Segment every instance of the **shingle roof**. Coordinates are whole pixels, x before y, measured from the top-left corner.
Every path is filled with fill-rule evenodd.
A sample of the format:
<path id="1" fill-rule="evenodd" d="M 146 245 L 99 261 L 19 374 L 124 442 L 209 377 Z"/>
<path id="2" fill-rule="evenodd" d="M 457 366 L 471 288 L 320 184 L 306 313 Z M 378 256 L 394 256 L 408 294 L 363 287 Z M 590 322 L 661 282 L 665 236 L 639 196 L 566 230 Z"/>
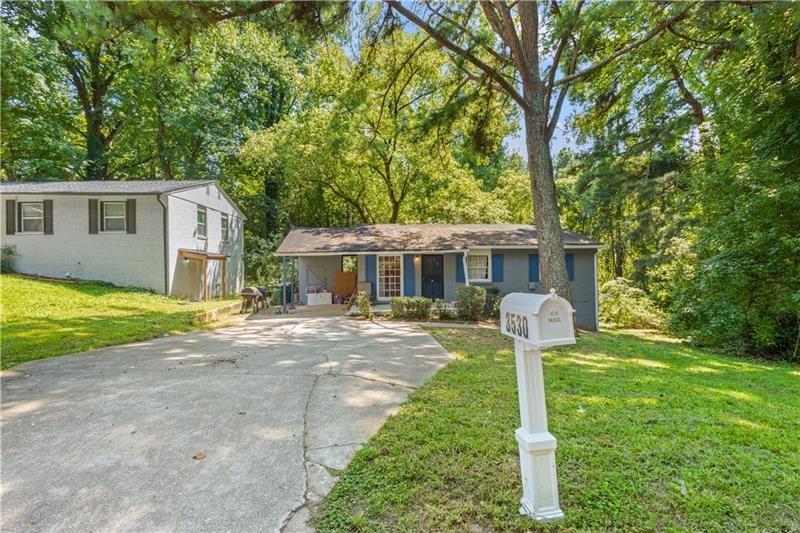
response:
<path id="1" fill-rule="evenodd" d="M 156 194 L 193 188 L 214 182 L 210 180 L 133 180 L 129 181 L 109 180 L 107 181 L 63 181 L 21 182 L 0 182 L 0 193 L 12 193 L 23 194 L 27 193 L 40 194 Z"/>
<path id="2" fill-rule="evenodd" d="M 292 255 L 338 253 L 355 253 L 393 251 L 448 251 L 484 247 L 538 247 L 538 235 L 536 227 L 531 225 L 504 224 L 382 224 L 340 228 L 293 228 L 276 251 L 276 255 Z M 598 242 L 569 231 L 564 231 L 564 244 L 568 246 L 597 246 Z"/>

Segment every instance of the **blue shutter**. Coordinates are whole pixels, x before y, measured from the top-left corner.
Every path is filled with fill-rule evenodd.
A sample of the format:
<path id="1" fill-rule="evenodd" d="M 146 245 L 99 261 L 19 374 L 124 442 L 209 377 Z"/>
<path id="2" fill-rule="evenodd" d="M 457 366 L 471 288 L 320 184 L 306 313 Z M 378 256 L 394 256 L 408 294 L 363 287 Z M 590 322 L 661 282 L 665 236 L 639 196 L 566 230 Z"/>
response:
<path id="1" fill-rule="evenodd" d="M 566 254 L 566 265 L 568 276 L 569 281 L 574 281 L 574 254 Z"/>
<path id="2" fill-rule="evenodd" d="M 491 261 L 492 259 L 492 282 L 503 282 L 503 254 L 492 254 Z"/>
<path id="3" fill-rule="evenodd" d="M 529 282 L 539 282 L 540 278 L 539 269 L 539 258 L 538 254 L 529 254 Z"/>
<path id="4" fill-rule="evenodd" d="M 411 254 L 403 254 L 403 272 L 404 270 L 403 279 L 404 286 L 403 295 L 406 296 L 415 296 L 415 279 L 414 256 Z"/>
<path id="5" fill-rule="evenodd" d="M 455 257 L 456 263 L 456 283 L 464 283 L 465 281 L 463 262 L 464 253 L 457 253 Z"/>
<path id="6" fill-rule="evenodd" d="M 371 283 L 371 295 L 373 299 L 376 298 L 377 270 L 377 261 L 375 255 L 365 255 L 365 280 Z"/>

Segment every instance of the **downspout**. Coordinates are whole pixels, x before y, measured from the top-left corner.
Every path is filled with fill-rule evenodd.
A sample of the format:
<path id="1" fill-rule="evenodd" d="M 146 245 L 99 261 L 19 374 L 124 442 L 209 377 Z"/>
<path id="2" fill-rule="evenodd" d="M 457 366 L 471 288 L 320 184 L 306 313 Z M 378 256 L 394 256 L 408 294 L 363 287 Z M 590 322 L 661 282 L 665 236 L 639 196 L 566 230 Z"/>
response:
<path id="1" fill-rule="evenodd" d="M 596 330 L 599 331 L 600 330 L 599 323 L 599 303 L 598 270 L 598 252 L 596 249 L 593 258 L 593 271 L 594 293 L 594 300 L 595 322 Z"/>
<path id="2" fill-rule="evenodd" d="M 467 259 L 469 251 L 470 250 L 465 250 L 463 254 L 462 259 L 464 274 L 465 286 L 469 286 L 469 274 L 467 266 Z"/>
<path id="3" fill-rule="evenodd" d="M 163 209 L 163 216 L 162 227 L 163 231 L 164 263 L 164 295 L 169 297 L 169 254 L 168 231 L 168 203 L 162 199 L 163 193 L 156 196 Z"/>

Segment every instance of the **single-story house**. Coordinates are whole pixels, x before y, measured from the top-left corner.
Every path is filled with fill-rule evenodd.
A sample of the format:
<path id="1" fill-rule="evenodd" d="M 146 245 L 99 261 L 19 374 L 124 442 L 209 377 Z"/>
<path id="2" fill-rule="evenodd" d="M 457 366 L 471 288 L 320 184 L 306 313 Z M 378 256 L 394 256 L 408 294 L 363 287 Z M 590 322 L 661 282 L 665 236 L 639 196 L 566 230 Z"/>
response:
<path id="1" fill-rule="evenodd" d="M 495 287 L 503 294 L 511 292 L 546 292 L 551 288 L 541 286 L 539 273 L 538 234 L 535 226 L 510 224 L 381 224 L 342 228 L 295 228 L 290 231 L 276 252 L 277 256 L 297 258 L 297 280 L 300 303 L 306 304 L 308 288 L 326 287 L 331 290 L 337 272 L 356 270 L 358 282 L 370 282 L 373 299 L 381 303 L 397 296 L 420 296 L 455 301 L 459 286 L 468 285 Z M 564 231 L 567 267 L 578 327 L 596 331 L 598 325 L 597 261 L 596 254 L 600 246 L 597 242 L 569 231 Z"/>
<path id="2" fill-rule="evenodd" d="M 211 180 L 155 181 L 130 181 L 8 182 L 0 184 L 0 220 L 5 221 L 2 242 L 15 248 L 15 271 L 28 274 L 105 281 L 119 285 L 145 288 L 163 294 L 198 300 L 238 292 L 244 285 L 243 240 L 244 215 L 218 184 Z"/>

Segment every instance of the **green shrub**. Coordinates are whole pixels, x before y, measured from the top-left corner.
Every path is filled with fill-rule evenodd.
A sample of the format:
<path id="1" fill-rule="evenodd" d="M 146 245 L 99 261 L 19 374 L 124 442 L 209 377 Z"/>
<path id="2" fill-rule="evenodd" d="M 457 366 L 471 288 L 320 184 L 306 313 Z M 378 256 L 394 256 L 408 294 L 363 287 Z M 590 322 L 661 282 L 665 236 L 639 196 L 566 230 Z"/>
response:
<path id="1" fill-rule="evenodd" d="M 664 315 L 644 291 L 632 285 L 630 281 L 624 278 L 617 278 L 604 284 L 600 288 L 599 310 L 601 321 L 617 327 L 645 329 L 661 329 L 664 325 Z"/>
<path id="2" fill-rule="evenodd" d="M 459 317 L 465 320 L 476 321 L 480 319 L 483 314 L 486 303 L 486 290 L 478 286 L 463 286 L 458 289 L 457 303 L 458 307 Z"/>
<path id="3" fill-rule="evenodd" d="M 433 314 L 440 320 L 447 320 L 451 319 L 456 318 L 456 312 L 450 307 L 448 307 L 443 299 L 437 299 L 433 301 L 432 310 Z"/>
<path id="4" fill-rule="evenodd" d="M 503 296 L 497 287 L 489 287 L 486 291 L 486 300 L 483 312 L 486 317 L 498 318 L 500 314 L 500 306 Z"/>
<path id="5" fill-rule="evenodd" d="M 16 255 L 16 248 L 12 245 L 3 245 L 0 249 L 0 272 L 7 273 L 14 271 L 14 266 Z"/>
<path id="6" fill-rule="evenodd" d="M 370 295 L 365 292 L 358 292 L 356 303 L 359 314 L 367 319 L 371 319 L 373 316 L 371 305 Z"/>
<path id="7" fill-rule="evenodd" d="M 428 320 L 430 318 L 433 304 L 431 299 L 423 297 L 396 297 L 391 299 L 391 313 L 393 318 L 406 319 Z"/>

